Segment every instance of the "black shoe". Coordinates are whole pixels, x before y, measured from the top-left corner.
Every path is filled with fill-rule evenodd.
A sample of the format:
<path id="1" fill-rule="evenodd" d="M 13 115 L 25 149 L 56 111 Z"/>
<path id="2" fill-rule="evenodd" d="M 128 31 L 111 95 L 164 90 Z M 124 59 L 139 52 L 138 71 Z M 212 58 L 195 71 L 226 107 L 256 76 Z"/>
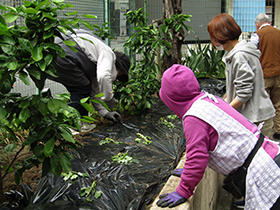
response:
<path id="1" fill-rule="evenodd" d="M 237 208 L 242 209 L 244 209 L 245 204 L 245 200 L 240 200 L 242 201 L 238 201 L 234 202 L 234 206 Z"/>
<path id="2" fill-rule="evenodd" d="M 274 133 L 273 136 L 274 139 L 279 139 L 280 141 L 280 133 Z"/>

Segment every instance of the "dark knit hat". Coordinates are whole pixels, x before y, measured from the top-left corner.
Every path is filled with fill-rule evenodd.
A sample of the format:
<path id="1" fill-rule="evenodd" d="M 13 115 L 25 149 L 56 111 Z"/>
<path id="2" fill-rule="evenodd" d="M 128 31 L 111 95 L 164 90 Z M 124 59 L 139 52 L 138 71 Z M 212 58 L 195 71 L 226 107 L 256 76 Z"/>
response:
<path id="1" fill-rule="evenodd" d="M 120 80 L 120 81 L 127 82 L 128 80 L 128 74 L 130 67 L 130 61 L 129 57 L 125 54 L 121 52 L 117 51 L 114 51 L 114 52 L 116 56 L 116 67 L 121 70 L 123 74 L 120 76 L 116 78 Z"/>

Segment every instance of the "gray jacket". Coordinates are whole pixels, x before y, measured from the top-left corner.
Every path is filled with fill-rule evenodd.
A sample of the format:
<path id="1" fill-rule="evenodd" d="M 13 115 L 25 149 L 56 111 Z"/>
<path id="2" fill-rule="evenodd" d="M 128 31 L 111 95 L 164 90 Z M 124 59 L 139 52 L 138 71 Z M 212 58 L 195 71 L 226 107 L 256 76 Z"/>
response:
<path id="1" fill-rule="evenodd" d="M 235 98 L 244 104 L 236 110 L 240 111 L 239 112 L 252 122 L 259 122 L 264 121 L 271 118 L 275 116 L 275 110 L 271 101 L 268 96 L 267 92 L 265 91 L 263 73 L 261 65 L 259 59 L 261 53 L 254 44 L 247 42 L 244 40 L 238 43 L 231 51 L 225 53 L 224 58 L 226 65 L 226 86 L 227 102 L 229 103 Z"/>

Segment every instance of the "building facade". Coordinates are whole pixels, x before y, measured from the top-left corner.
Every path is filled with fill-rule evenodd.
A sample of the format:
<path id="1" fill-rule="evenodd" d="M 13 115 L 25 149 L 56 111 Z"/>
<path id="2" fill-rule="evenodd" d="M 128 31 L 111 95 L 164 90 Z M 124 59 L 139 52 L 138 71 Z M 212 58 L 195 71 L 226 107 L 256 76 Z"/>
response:
<path id="1" fill-rule="evenodd" d="M 255 26 L 254 21 L 256 16 L 260 13 L 266 13 L 272 18 L 272 24 L 280 29 L 280 0 L 182 0 L 182 13 L 192 15 L 191 22 L 185 23 L 193 29 L 194 33 L 190 33 L 186 38 L 186 44 L 196 43 L 198 39 L 202 42 L 209 43 L 209 35 L 207 31 L 207 26 L 213 17 L 224 12 L 228 13 L 234 17 L 239 25 L 240 25 L 243 32 L 241 39 L 249 39 L 251 34 L 255 31 Z M 92 14 L 97 16 L 97 19 L 86 19 L 93 24 L 101 25 L 107 22 L 111 29 L 111 33 L 114 38 L 106 41 L 112 48 L 120 51 L 124 51 L 123 46 L 125 42 L 134 31 L 132 30 L 133 26 L 129 25 L 124 14 L 128 11 L 138 9 L 144 7 L 146 12 L 150 14 L 148 17 L 148 24 L 154 20 L 159 19 L 163 16 L 163 9 L 162 0 L 152 0 L 154 1 L 141 0 L 65 0 L 65 3 L 73 4 L 74 8 L 67 8 L 66 12 L 71 12 L 78 11 L 78 15 L 87 14 Z M 22 5 L 22 0 L 0 0 L 0 4 L 16 7 Z M 29 87 L 24 93 L 25 96 L 33 90 L 32 95 L 36 92 L 33 87 Z M 16 84 L 15 92 L 17 88 L 23 89 L 21 84 Z M 16 24 L 22 24 L 20 19 Z M 48 84 L 47 82 L 46 86 L 53 86 L 53 84 Z M 57 91 L 57 93 L 65 91 L 65 89 L 62 91 Z"/>

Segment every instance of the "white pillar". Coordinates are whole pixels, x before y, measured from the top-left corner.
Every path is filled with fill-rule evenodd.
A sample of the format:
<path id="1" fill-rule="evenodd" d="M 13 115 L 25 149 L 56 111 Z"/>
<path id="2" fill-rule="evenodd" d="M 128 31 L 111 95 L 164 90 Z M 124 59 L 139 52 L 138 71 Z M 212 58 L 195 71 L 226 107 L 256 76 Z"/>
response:
<path id="1" fill-rule="evenodd" d="M 275 0 L 275 7 L 274 14 L 275 12 L 274 17 L 274 25 L 278 27 L 276 28 L 279 28 L 280 30 L 280 0 Z"/>

